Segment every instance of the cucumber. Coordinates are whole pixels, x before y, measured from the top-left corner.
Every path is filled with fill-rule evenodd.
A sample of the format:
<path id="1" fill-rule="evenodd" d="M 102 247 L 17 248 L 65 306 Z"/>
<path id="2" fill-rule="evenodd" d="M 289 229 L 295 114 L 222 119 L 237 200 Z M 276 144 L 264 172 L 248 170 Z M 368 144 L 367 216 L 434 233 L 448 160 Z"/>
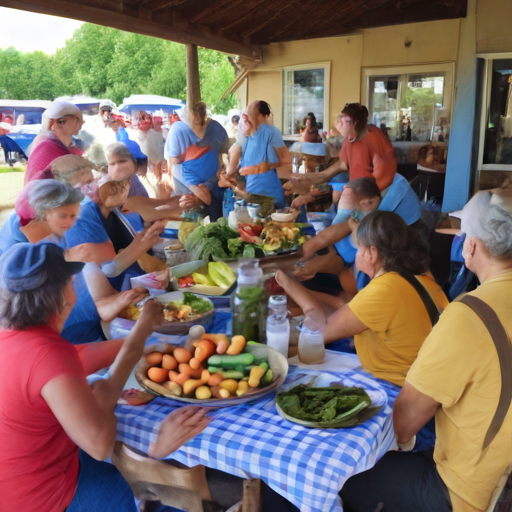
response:
<path id="1" fill-rule="evenodd" d="M 210 367 L 209 365 L 208 370 L 211 374 L 214 374 L 223 371 L 223 369 L 219 367 L 211 366 Z"/>
<path id="2" fill-rule="evenodd" d="M 265 370 L 265 371 L 269 369 L 269 365 L 267 361 L 263 361 L 258 365 Z"/>
<path id="3" fill-rule="evenodd" d="M 254 365 L 249 365 L 244 368 L 245 373 L 250 373 L 251 369 L 257 365 L 252 364 Z"/>
<path id="4" fill-rule="evenodd" d="M 268 385 L 272 383 L 273 379 L 273 371 L 272 369 L 268 369 L 262 379 L 262 382 L 264 385 Z"/>
<path id="5" fill-rule="evenodd" d="M 259 343 L 254 341 L 247 341 L 247 345 L 259 345 Z"/>
<path id="6" fill-rule="evenodd" d="M 255 358 L 253 354 L 247 353 L 243 353 L 238 355 L 215 355 L 211 356 L 208 360 L 208 365 L 217 367 L 221 367 L 225 369 L 233 368 L 239 365 L 244 367 L 253 364 Z"/>
<path id="7" fill-rule="evenodd" d="M 224 379 L 231 379 L 240 380 L 244 377 L 244 373 L 242 372 L 237 371 L 233 370 L 229 370 L 227 371 L 222 371 L 222 375 Z"/>

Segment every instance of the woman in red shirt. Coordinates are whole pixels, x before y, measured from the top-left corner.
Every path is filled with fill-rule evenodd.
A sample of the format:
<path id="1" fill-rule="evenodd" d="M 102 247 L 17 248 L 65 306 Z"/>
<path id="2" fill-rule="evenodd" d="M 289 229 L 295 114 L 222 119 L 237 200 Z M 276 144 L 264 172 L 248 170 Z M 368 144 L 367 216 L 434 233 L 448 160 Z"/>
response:
<path id="1" fill-rule="evenodd" d="M 147 302 L 143 313 L 128 337 L 121 344 L 119 352 L 109 371 L 110 377 L 89 387 L 86 374 L 108 365 L 112 361 L 96 361 L 97 368 L 85 367 L 77 348 L 59 336 L 60 332 L 76 301 L 72 277 L 82 269 L 83 263 L 65 262 L 63 250 L 53 243 L 19 243 L 7 250 L 0 259 L 0 323 L 3 329 L 0 335 L 0 387 L 2 394 L 0 413 L 0 492 L 0 510 L 32 512 L 94 511 L 113 512 L 135 511 L 133 496 L 128 485 L 113 466 L 100 461 L 112 455 L 116 434 L 115 406 L 128 377 L 141 356 L 146 338 L 162 320 L 162 308 L 156 300 Z M 184 407 L 170 414 L 162 424 L 156 442 L 149 447 L 149 456 L 161 458 L 173 451 L 203 430 L 208 422 L 204 410 Z"/>
<path id="2" fill-rule="evenodd" d="M 368 125 L 368 111 L 366 107 L 357 103 L 347 103 L 342 111 L 340 120 L 336 125 L 343 137 L 343 144 L 339 156 L 339 160 L 323 172 L 303 175 L 299 174 L 292 175 L 290 182 L 284 186 L 288 193 L 304 194 L 308 192 L 312 184 L 328 183 L 340 173 L 348 171 L 349 175 L 349 181 L 363 177 L 373 177 L 381 192 L 391 185 L 397 171 L 397 163 L 394 154 L 394 149 L 388 137 L 376 126 Z"/>

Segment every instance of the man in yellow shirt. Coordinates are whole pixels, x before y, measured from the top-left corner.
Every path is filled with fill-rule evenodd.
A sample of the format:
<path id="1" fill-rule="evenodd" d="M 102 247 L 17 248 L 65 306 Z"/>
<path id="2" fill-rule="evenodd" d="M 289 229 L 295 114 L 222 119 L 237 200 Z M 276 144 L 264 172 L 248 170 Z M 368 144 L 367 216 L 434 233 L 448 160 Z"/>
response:
<path id="1" fill-rule="evenodd" d="M 410 450 L 414 444 L 415 434 L 435 415 L 437 439 L 434 450 L 423 452 L 388 452 L 374 468 L 349 479 L 340 492 L 345 512 L 374 512 L 381 503 L 385 512 L 482 512 L 486 510 L 502 474 L 512 462 L 512 407 L 508 409 L 500 429 L 490 444 L 484 449 L 484 440 L 498 405 L 502 384 L 499 358 L 490 333 L 475 312 L 465 304 L 455 302 L 448 307 L 423 345 L 407 376 L 394 408 L 394 427 L 399 446 Z M 510 337 L 512 333 L 512 199 L 506 192 L 484 191 L 472 198 L 462 212 L 462 229 L 466 234 L 463 255 L 467 267 L 475 273 L 482 285 L 469 295 L 480 298 L 493 309 Z"/>

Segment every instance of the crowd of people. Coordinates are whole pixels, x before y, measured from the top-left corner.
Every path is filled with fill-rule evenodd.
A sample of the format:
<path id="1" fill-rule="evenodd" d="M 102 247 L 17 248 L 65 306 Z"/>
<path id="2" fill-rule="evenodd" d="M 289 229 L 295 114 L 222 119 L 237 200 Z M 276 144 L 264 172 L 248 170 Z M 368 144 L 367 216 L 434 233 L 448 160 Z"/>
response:
<path id="1" fill-rule="evenodd" d="M 276 279 L 288 296 L 289 309 L 322 325 L 325 344 L 352 337 L 362 367 L 399 396 L 394 405 L 394 427 L 400 451 L 388 452 L 373 468 L 350 478 L 340 491 L 345 511 L 485 511 L 501 475 L 512 461 L 512 411 L 499 400 L 511 369 L 505 367 L 493 343 L 494 335 L 468 303 L 450 302 L 430 271 L 429 232 L 421 217 L 420 202 L 405 178 L 398 173 L 392 145 L 383 131 L 368 123 L 368 109 L 357 103 L 346 104 L 333 127 L 343 140 L 338 159 L 324 171 L 304 174 L 293 172 L 292 158 L 266 101 L 253 101 L 233 123 L 232 135 L 209 116 L 203 101 L 177 113 L 166 135 L 160 118 L 142 111 L 135 122 L 116 113 L 113 102 L 101 102 L 98 120 L 107 140 L 88 140 L 81 111 L 69 102 L 56 99 L 44 114 L 40 133 L 31 146 L 23 189 L 0 233 L 0 384 L 3 394 L 0 412 L 0 437 L 11 440 L 0 445 L 0 510 L 134 511 L 134 500 L 128 485 L 112 465 L 102 461 L 111 455 L 116 436 L 115 404 L 150 335 L 163 318 L 160 303 L 149 300 L 134 328 L 126 339 L 105 341 L 100 322 L 115 319 L 124 308 L 147 297 L 145 288 L 131 288 L 129 279 L 166 266 L 151 254 L 168 220 L 200 215 L 215 220 L 228 214 L 237 198 L 270 197 L 276 210 L 291 204 L 302 208 L 315 200 L 314 187 L 332 186 L 334 222 L 305 243 L 293 276 L 278 269 Z M 463 255 L 467 269 L 477 276 L 480 286 L 468 295 L 492 308 L 509 338 L 512 328 L 508 308 L 512 302 L 512 196 L 509 189 L 478 192 L 462 210 Z M 209 422 L 204 409 L 183 407 L 167 416 L 148 455 L 162 459 L 203 430 Z M 306 117 L 303 143 L 324 144 L 314 112 Z M 310 282 L 324 273 L 343 290 L 337 294 L 315 291 Z M 86 376 L 108 366 L 109 376 L 89 386 Z"/>

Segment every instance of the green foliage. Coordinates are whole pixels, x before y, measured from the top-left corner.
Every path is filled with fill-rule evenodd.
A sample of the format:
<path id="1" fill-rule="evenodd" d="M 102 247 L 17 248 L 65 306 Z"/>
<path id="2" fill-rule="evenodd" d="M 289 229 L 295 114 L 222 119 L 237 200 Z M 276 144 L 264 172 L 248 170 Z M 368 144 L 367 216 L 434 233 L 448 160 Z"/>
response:
<path id="1" fill-rule="evenodd" d="M 25 172 L 25 168 L 23 167 L 15 166 L 17 167 L 5 166 L 0 166 L 0 174 L 7 173 L 14 173 Z"/>
<path id="2" fill-rule="evenodd" d="M 53 99 L 60 96 L 81 94 L 110 99 L 119 104 L 131 94 L 154 94 L 186 100 L 186 48 L 181 44 L 92 24 L 83 24 L 66 43 L 64 47 L 51 56 L 41 52 L 20 52 L 13 48 L 0 49 L 0 65 L 3 72 L 0 76 L 0 97 L 7 99 Z M 200 77 L 202 98 L 213 112 L 225 112 L 236 105 L 233 95 L 221 102 L 221 97 L 234 78 L 234 71 L 225 54 L 201 48 L 199 52 Z"/>

